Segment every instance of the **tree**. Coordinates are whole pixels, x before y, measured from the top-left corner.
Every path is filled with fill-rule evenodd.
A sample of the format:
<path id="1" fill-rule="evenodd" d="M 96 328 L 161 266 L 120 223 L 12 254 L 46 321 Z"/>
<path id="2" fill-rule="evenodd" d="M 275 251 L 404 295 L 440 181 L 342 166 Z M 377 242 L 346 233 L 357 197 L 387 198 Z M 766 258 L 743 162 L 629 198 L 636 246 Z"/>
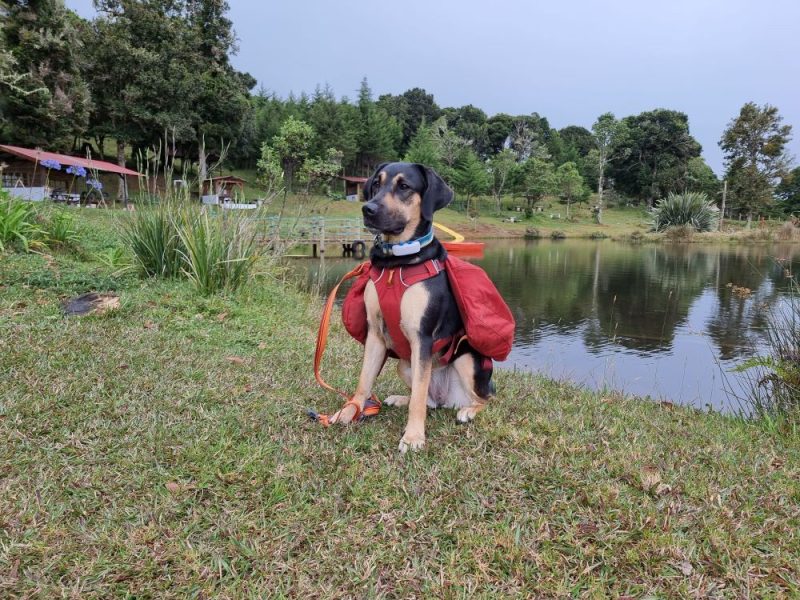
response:
<path id="1" fill-rule="evenodd" d="M 300 171 L 300 180 L 305 184 L 305 188 L 304 192 L 307 197 L 310 193 L 312 188 L 321 184 L 326 185 L 341 171 L 342 157 L 342 152 L 334 148 L 330 148 L 320 157 L 310 157 L 305 160 Z"/>
<path id="2" fill-rule="evenodd" d="M 472 150 L 466 150 L 460 158 L 453 176 L 453 182 L 457 191 L 461 192 L 465 195 L 469 212 L 477 214 L 477 210 L 470 210 L 470 202 L 473 196 L 485 193 L 489 185 L 489 176 L 485 165 Z"/>
<path id="3" fill-rule="evenodd" d="M 501 197 L 511 179 L 517 164 L 515 155 L 510 149 L 504 149 L 489 159 L 488 164 L 491 191 L 495 201 L 496 209 L 501 211 Z"/>
<path id="4" fill-rule="evenodd" d="M 557 192 L 557 181 L 554 169 L 552 163 L 541 158 L 531 157 L 521 165 L 519 171 L 519 181 L 517 187 L 518 191 L 527 199 L 528 209 L 532 209 L 545 195 L 549 195 Z"/>
<path id="5" fill-rule="evenodd" d="M 781 125 L 783 119 L 777 108 L 767 104 L 761 107 L 752 102 L 747 102 L 741 109 L 738 117 L 730 121 L 719 143 L 725 157 L 726 171 L 730 191 L 738 209 L 747 214 L 749 226 L 754 213 L 759 213 L 768 208 L 773 201 L 773 191 L 779 179 L 787 174 L 789 161 L 785 146 L 791 138 L 791 125 Z"/>
<path id="6" fill-rule="evenodd" d="M 313 143 L 314 135 L 313 127 L 291 115 L 283 124 L 278 133 L 273 139 L 272 146 L 279 157 L 281 161 L 285 175 L 285 186 L 291 192 L 296 169 L 301 166 L 308 157 Z"/>
<path id="7" fill-rule="evenodd" d="M 417 131 L 410 143 L 409 148 L 405 155 L 404 160 L 408 162 L 423 164 L 441 172 L 442 164 L 442 159 L 441 152 L 433 131 L 433 127 L 423 124 Z"/>
<path id="8" fill-rule="evenodd" d="M 402 137 L 402 129 L 395 119 L 388 114 L 373 101 L 371 92 L 366 78 L 363 78 L 359 94 L 358 105 L 360 120 L 360 125 L 358 135 L 358 164 L 361 172 L 370 172 L 379 163 L 397 156 L 397 149 Z"/>
<path id="9" fill-rule="evenodd" d="M 597 192 L 598 196 L 596 214 L 597 223 L 602 224 L 603 199 L 606 171 L 610 162 L 622 156 L 620 149 L 627 137 L 627 129 L 623 122 L 617 121 L 612 113 L 603 113 L 592 126 L 592 132 L 594 148 L 590 148 L 587 154 L 590 162 L 594 164 L 597 180 Z"/>
<path id="10" fill-rule="evenodd" d="M 515 119 L 511 115 L 500 113 L 487 119 L 487 142 L 486 153 L 490 155 L 496 154 L 506 147 L 510 136 L 514 128 Z"/>
<path id="11" fill-rule="evenodd" d="M 439 154 L 441 158 L 441 169 L 439 173 L 445 180 L 449 180 L 453 178 L 458 163 L 465 155 L 468 150 L 470 145 L 469 141 L 459 136 L 449 128 L 445 117 L 441 117 L 437 121 L 433 123 L 432 130 L 434 143 L 437 145 Z"/>
<path id="12" fill-rule="evenodd" d="M 800 167 L 797 167 L 785 175 L 776 189 L 776 196 L 778 199 L 781 207 L 786 214 L 793 215 L 800 215 Z"/>
<path id="13" fill-rule="evenodd" d="M 266 197 L 270 198 L 276 193 L 284 175 L 280 157 L 274 148 L 265 142 L 262 146 L 261 151 L 261 156 L 257 162 L 258 181 L 267 189 Z"/>
<path id="14" fill-rule="evenodd" d="M 558 191 L 562 198 L 566 200 L 567 206 L 567 219 L 570 215 L 570 205 L 573 200 L 580 200 L 588 196 L 588 190 L 585 188 L 583 179 L 576 165 L 571 162 L 567 162 L 558 167 L 555 174 L 555 184 Z"/>
<path id="15" fill-rule="evenodd" d="M 470 104 L 457 108 L 446 108 L 442 111 L 446 119 L 448 127 L 455 135 L 467 141 L 479 156 L 485 158 L 488 140 L 487 125 L 487 117 L 484 111 Z"/>
<path id="16" fill-rule="evenodd" d="M 71 149 L 75 139 L 81 135 L 87 127 L 90 104 L 89 90 L 82 76 L 82 41 L 80 35 L 81 20 L 59 0 L 13 0 L 2 8 L 2 43 L 0 47 L 0 78 L 5 84 L 0 95 L 0 137 L 6 142 L 64 150 Z"/>
<path id="17" fill-rule="evenodd" d="M 702 157 L 696 157 L 689 160 L 685 191 L 694 192 L 701 192 L 705 194 L 710 198 L 714 199 L 720 194 L 720 183 L 718 178 L 711 168 Z"/>
<path id="18" fill-rule="evenodd" d="M 558 131 L 558 132 L 565 147 L 573 149 L 579 157 L 585 158 L 592 149 L 596 148 L 596 141 L 593 133 L 584 127 L 578 126 L 568 126 Z"/>
<path id="19" fill-rule="evenodd" d="M 380 96 L 377 103 L 378 107 L 394 118 L 402 130 L 402 136 L 398 145 L 399 152 L 405 152 L 409 148 L 411 141 L 423 123 L 432 123 L 441 116 L 441 110 L 435 101 L 433 95 L 420 88 L 415 88 L 405 91 L 402 95 L 394 96 L 389 94 Z"/>
<path id="20" fill-rule="evenodd" d="M 610 165 L 609 175 L 613 177 L 615 188 L 652 206 L 655 199 L 664 197 L 670 192 L 680 191 L 685 188 L 690 158 L 700 157 L 701 145 L 690 135 L 687 115 L 677 111 L 658 109 L 624 118 L 622 122 L 626 129 L 625 141 L 615 144 L 622 155 Z"/>

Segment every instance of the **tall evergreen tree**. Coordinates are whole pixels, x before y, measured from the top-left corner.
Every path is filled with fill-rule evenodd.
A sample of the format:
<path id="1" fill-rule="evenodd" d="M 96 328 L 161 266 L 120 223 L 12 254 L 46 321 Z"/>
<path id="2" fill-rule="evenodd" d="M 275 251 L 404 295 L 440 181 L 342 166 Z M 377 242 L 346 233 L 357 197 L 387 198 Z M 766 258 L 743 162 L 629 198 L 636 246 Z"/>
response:
<path id="1" fill-rule="evenodd" d="M 6 6 L 2 31 L 5 68 L 12 69 L 9 81 L 17 81 L 15 86 L 5 86 L 0 94 L 0 137 L 6 141 L 26 146 L 40 146 L 47 149 L 69 150 L 87 127 L 90 104 L 89 89 L 81 74 L 82 60 L 82 41 L 80 37 L 80 18 L 64 6 L 63 0 L 11 0 Z"/>
<path id="2" fill-rule="evenodd" d="M 401 128 L 395 119 L 386 113 L 384 109 L 377 106 L 374 100 L 366 78 L 363 78 L 359 92 L 358 107 L 360 115 L 360 124 L 358 140 L 358 169 L 363 173 L 369 172 L 382 161 L 394 159 L 397 155 L 397 149 L 402 136 Z"/>

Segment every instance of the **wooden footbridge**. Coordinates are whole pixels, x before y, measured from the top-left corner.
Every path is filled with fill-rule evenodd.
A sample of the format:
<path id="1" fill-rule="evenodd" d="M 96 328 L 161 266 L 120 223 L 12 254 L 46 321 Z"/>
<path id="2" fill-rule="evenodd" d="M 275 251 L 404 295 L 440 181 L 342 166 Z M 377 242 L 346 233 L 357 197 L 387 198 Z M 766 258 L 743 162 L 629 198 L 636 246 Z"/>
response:
<path id="1" fill-rule="evenodd" d="M 367 250 L 367 244 L 375 237 L 364 227 L 361 218 L 333 218 L 317 217 L 303 218 L 279 217 L 275 216 L 263 219 L 262 238 L 266 242 L 287 247 L 298 246 L 310 246 L 313 258 L 323 254 L 332 247 L 341 246 L 344 256 L 364 257 Z"/>

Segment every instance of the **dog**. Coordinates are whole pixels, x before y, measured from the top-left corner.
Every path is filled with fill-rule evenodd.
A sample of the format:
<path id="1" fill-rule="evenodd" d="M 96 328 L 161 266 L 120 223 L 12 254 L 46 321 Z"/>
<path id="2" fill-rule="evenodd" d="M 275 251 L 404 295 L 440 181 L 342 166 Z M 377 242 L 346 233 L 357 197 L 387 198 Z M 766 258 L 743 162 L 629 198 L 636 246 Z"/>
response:
<path id="1" fill-rule="evenodd" d="M 427 408 L 453 408 L 460 423 L 470 422 L 496 394 L 492 378 L 492 363 L 472 348 L 463 336 L 464 325 L 446 273 L 440 269 L 447 252 L 433 234 L 433 213 L 452 202 L 453 192 L 433 169 L 418 164 L 397 162 L 380 165 L 364 186 L 363 222 L 369 230 L 379 235 L 369 255 L 373 275 L 364 290 L 368 329 L 360 378 L 352 401 L 362 410 L 388 355 L 398 355 L 397 373 L 410 389 L 410 395 L 391 395 L 384 401 L 388 406 L 408 406 L 408 420 L 398 448 L 402 453 L 423 448 L 426 440 L 425 424 Z M 355 406 L 346 405 L 331 418 L 331 423 L 349 424 L 358 413 Z M 399 309 L 386 310 L 385 289 L 400 290 Z"/>

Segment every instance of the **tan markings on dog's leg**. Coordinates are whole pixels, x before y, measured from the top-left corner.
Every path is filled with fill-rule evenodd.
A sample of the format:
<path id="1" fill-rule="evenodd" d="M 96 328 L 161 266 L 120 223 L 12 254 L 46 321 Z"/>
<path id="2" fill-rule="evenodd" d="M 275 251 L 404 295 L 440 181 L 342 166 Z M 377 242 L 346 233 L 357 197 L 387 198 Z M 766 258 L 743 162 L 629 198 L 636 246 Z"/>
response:
<path id="1" fill-rule="evenodd" d="M 460 383 L 467 392 L 472 402 L 469 406 L 460 407 L 457 411 L 457 421 L 464 423 L 473 420 L 477 414 L 485 408 L 486 404 L 485 400 L 479 397 L 474 389 L 475 381 L 475 363 L 471 354 L 465 354 L 460 357 L 452 365 L 459 377 Z"/>
<path id="2" fill-rule="evenodd" d="M 369 281 L 365 289 L 364 298 L 367 309 L 368 333 L 365 343 L 364 357 L 358 385 L 352 399 L 362 411 L 366 400 L 371 395 L 373 385 L 383 366 L 386 352 L 386 343 L 382 335 L 382 318 L 376 290 L 373 282 Z M 337 423 L 345 425 L 350 423 L 357 412 L 353 406 L 348 406 L 337 412 L 330 420 L 331 423 Z"/>
<path id="3" fill-rule="evenodd" d="M 432 368 L 430 353 L 430 348 L 426 349 L 426 355 L 423 359 L 419 330 L 422 318 L 429 301 L 429 294 L 423 285 L 417 284 L 410 287 L 405 293 L 401 302 L 401 321 L 400 326 L 409 342 L 411 349 L 411 393 L 409 401 L 409 414 L 404 434 L 399 445 L 400 452 L 405 453 L 408 449 L 416 450 L 421 449 L 425 442 L 425 423 L 427 408 L 427 400 Z"/>
<path id="4" fill-rule="evenodd" d="M 411 388 L 411 370 L 410 363 L 405 360 L 398 360 L 397 365 L 397 372 L 400 379 L 404 381 L 409 388 Z M 408 406 L 409 399 L 409 395 L 390 395 L 385 399 L 384 403 L 391 406 L 400 407 Z"/>

